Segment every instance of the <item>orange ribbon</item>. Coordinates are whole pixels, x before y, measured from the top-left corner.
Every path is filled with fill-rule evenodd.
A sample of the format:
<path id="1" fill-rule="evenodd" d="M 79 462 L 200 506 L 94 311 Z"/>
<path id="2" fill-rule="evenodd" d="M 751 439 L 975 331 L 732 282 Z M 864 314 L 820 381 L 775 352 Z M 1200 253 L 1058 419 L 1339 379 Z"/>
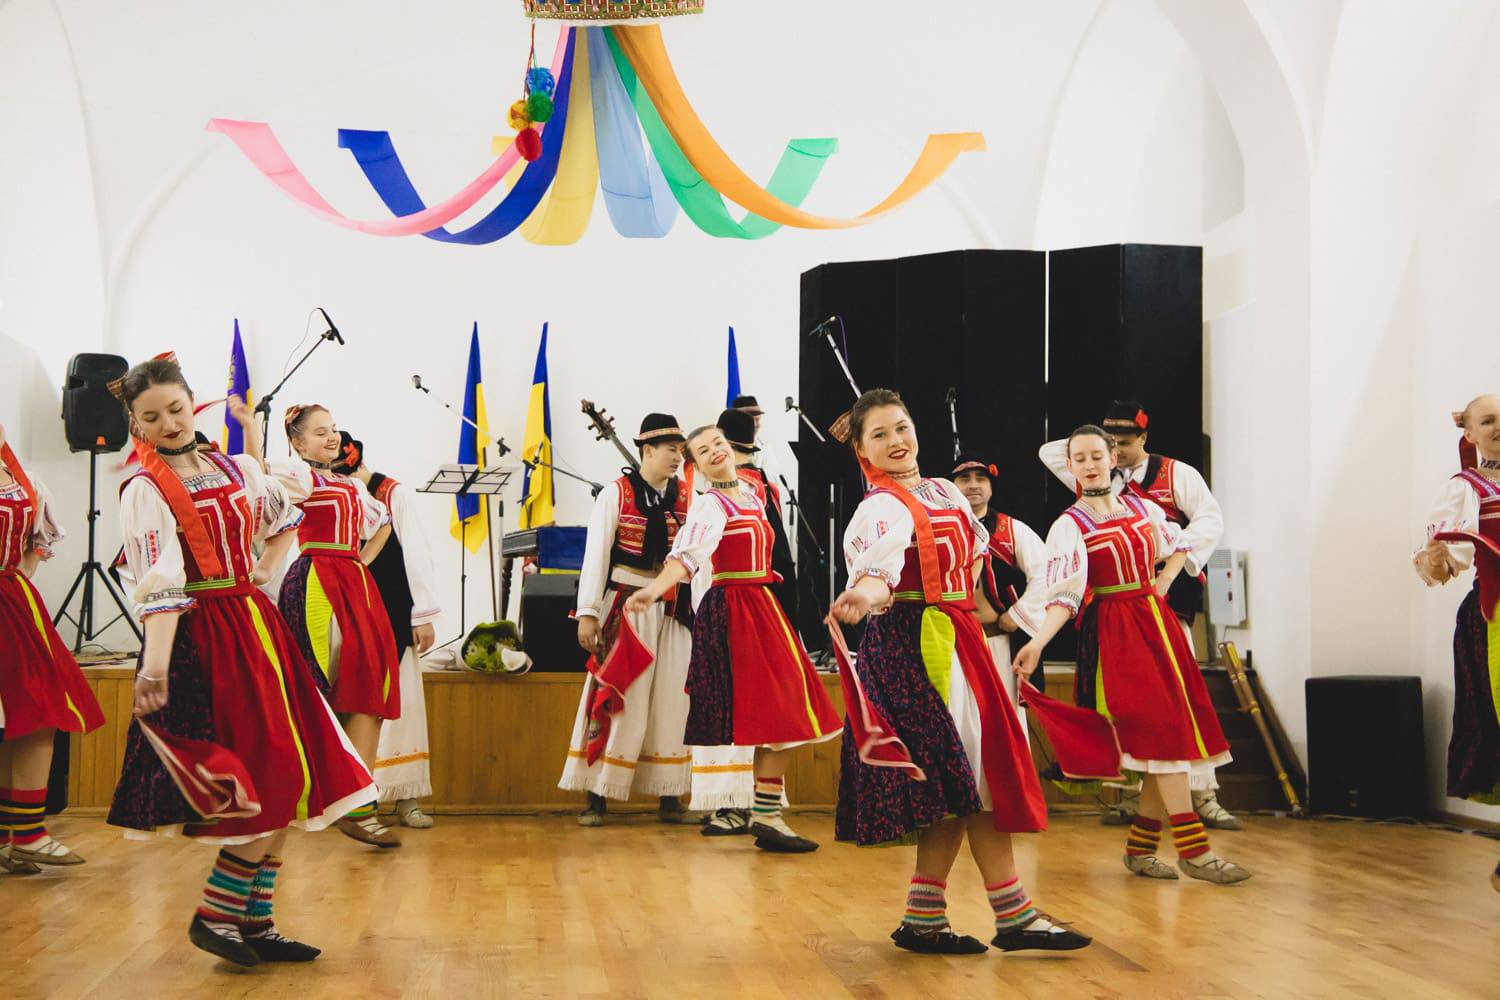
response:
<path id="1" fill-rule="evenodd" d="M 139 437 L 135 437 L 135 449 L 143 470 L 151 479 L 170 507 L 200 573 L 207 579 L 223 578 L 225 571 L 215 547 L 199 516 L 191 496 L 176 473 L 165 463 L 154 447 Z"/>

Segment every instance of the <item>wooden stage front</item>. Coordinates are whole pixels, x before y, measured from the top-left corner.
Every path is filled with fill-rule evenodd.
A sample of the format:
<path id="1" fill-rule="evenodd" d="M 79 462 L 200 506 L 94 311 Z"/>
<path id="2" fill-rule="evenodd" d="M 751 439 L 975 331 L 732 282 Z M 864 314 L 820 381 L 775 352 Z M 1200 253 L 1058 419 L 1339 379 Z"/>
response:
<path id="1" fill-rule="evenodd" d="M 431 804 L 438 813 L 457 814 L 553 811 L 579 807 L 581 795 L 557 789 L 583 681 L 584 674 L 532 673 L 516 677 L 431 671 L 424 674 L 434 792 Z M 130 718 L 133 669 L 115 666 L 86 668 L 85 673 L 107 716 L 107 725 L 87 736 L 72 736 L 69 799 L 72 808 L 86 814 L 107 809 L 116 781 Z M 836 740 L 799 750 L 787 777 L 788 795 L 794 806 L 832 807 L 837 795 L 840 743 Z M 1048 692 L 1071 700 L 1071 670 L 1048 668 Z M 821 678 L 840 712 L 842 700 L 836 675 Z M 1050 802 L 1073 801 L 1046 784 Z"/>

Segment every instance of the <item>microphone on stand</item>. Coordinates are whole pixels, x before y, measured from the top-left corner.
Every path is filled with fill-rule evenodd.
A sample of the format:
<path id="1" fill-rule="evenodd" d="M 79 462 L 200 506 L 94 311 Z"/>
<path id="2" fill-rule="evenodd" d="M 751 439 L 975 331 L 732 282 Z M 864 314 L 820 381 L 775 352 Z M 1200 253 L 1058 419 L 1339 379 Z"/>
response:
<path id="1" fill-rule="evenodd" d="M 413 387 L 425 393 L 430 394 L 431 390 L 423 386 L 421 376 L 414 374 L 411 377 Z"/>
<path id="2" fill-rule="evenodd" d="M 809 337 L 814 337 L 821 332 L 827 327 L 838 321 L 838 316 L 831 316 L 816 325 L 808 334 Z"/>
<path id="3" fill-rule="evenodd" d="M 326 340 L 333 340 L 342 346 L 346 343 L 340 332 L 331 319 L 324 308 L 320 306 L 316 310 L 322 314 L 324 320 L 329 329 L 321 337 Z"/>
<path id="4" fill-rule="evenodd" d="M 827 443 L 827 439 L 823 434 L 804 412 L 791 396 L 786 396 L 785 401 L 787 411 L 796 411 L 803 422 L 811 431 L 820 443 Z"/>

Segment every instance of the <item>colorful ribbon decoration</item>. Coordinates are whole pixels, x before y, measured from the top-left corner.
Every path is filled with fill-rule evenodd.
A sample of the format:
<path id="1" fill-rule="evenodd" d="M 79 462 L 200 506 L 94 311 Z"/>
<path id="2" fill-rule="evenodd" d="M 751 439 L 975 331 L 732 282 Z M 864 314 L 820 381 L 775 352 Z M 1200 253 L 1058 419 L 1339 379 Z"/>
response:
<path id="1" fill-rule="evenodd" d="M 212 118 L 206 128 L 225 134 L 257 169 L 298 203 L 329 222 L 377 236 L 423 235 L 438 242 L 478 245 L 495 242 L 518 229 L 532 243 L 556 245 L 575 243 L 588 226 L 596 189 L 601 189 L 615 231 L 629 238 L 660 238 L 670 231 L 680 208 L 702 231 L 717 238 L 762 239 L 784 226 L 832 230 L 865 224 L 903 204 L 934 182 L 960 154 L 986 148 L 979 133 L 932 135 L 909 173 L 883 201 L 858 216 L 830 219 L 800 209 L 838 143 L 834 138 L 789 141 L 769 182 L 762 188 L 731 160 L 694 112 L 671 66 L 657 25 L 646 27 L 569 27 L 560 31 L 551 71 L 557 80 L 552 117 L 541 127 L 542 155 L 524 167 L 513 138 L 498 137 L 492 146 L 498 158 L 469 184 L 443 202 L 428 206 L 417 192 L 387 132 L 340 129 L 338 145 L 348 149 L 395 219 L 357 221 L 338 212 L 305 178 L 266 123 Z M 508 178 L 515 181 L 498 204 L 478 222 L 456 233 L 444 227 Z M 725 201 L 736 203 L 748 213 L 741 221 L 733 217 Z"/>

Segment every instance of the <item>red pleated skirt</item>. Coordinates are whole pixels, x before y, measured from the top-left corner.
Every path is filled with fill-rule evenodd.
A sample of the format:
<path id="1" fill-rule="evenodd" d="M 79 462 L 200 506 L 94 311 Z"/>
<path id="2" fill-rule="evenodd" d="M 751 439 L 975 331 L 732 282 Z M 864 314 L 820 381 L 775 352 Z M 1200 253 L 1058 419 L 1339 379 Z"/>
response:
<path id="1" fill-rule="evenodd" d="M 88 732 L 100 727 L 105 720 L 99 705 L 75 659 L 58 634 L 37 590 L 20 572 L 9 570 L 0 572 L 0 634 L 6 638 L 4 652 L 0 656 L 0 706 L 4 713 L 4 739 L 14 740 L 41 729 L 55 728 L 70 732 Z"/>
<path id="2" fill-rule="evenodd" d="M 1149 589 L 1097 596 L 1098 657 L 1096 683 L 1096 709 L 1114 721 L 1122 751 L 1139 761 L 1206 761 L 1229 751 L 1195 657 L 1170 607 Z"/>
<path id="3" fill-rule="evenodd" d="M 303 553 L 288 572 L 278 602 L 308 662 L 327 684 L 335 712 L 374 715 L 389 720 L 400 716 L 399 661 L 386 609 L 373 577 L 361 560 L 340 555 Z M 333 622 L 337 624 L 339 647 L 335 669 L 331 638 Z"/>

